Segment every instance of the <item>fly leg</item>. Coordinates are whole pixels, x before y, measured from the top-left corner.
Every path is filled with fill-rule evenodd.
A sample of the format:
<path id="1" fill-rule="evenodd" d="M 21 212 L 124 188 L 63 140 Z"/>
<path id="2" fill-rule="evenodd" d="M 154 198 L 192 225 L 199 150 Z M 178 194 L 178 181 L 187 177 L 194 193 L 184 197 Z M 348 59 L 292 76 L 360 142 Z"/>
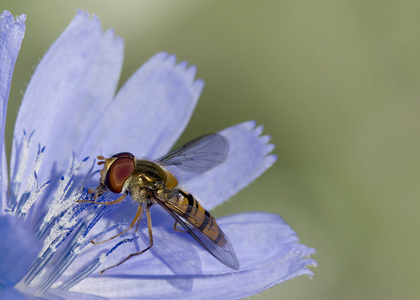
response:
<path id="1" fill-rule="evenodd" d="M 173 229 L 175 230 L 173 231 L 181 232 L 182 233 L 186 233 L 186 231 L 182 230 L 177 228 L 177 223 L 178 225 L 177 221 L 175 221 Z"/>
<path id="2" fill-rule="evenodd" d="M 150 249 L 153 245 L 152 227 L 150 211 L 149 209 L 151 205 L 152 204 L 146 204 L 146 213 L 148 226 L 148 230 L 150 245 L 146 248 L 139 252 L 131 254 L 124 259 L 118 263 L 112 266 L 106 268 L 101 271 L 100 270 L 100 275 L 102 275 L 108 269 L 116 267 L 120 265 L 132 257 L 135 256 L 139 255 L 145 252 Z M 132 224 L 134 225 L 134 221 Z"/>
<path id="3" fill-rule="evenodd" d="M 128 228 L 112 237 L 106 240 L 100 242 L 96 242 L 93 240 L 89 241 L 93 244 L 101 244 L 113 239 L 123 234 L 129 230 L 134 226 L 138 219 L 139 224 L 140 222 L 144 212 L 144 209 L 142 204 L 140 204 L 138 208 L 135 216 L 132 222 Z M 146 208 L 148 212 L 148 207 L 146 207 Z"/>

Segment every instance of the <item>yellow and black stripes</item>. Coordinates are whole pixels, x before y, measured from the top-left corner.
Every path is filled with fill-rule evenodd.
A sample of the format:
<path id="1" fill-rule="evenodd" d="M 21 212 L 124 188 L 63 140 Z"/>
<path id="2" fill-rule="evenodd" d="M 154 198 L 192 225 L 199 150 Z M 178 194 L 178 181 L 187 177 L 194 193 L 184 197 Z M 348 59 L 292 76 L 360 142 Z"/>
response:
<path id="1" fill-rule="evenodd" d="M 180 198 L 179 196 L 178 208 L 182 210 L 185 220 L 189 222 L 192 226 L 212 240 L 216 245 L 222 246 L 226 244 L 226 240 L 223 233 L 218 225 L 215 220 L 207 210 L 205 210 L 193 196 L 179 189 Z"/>

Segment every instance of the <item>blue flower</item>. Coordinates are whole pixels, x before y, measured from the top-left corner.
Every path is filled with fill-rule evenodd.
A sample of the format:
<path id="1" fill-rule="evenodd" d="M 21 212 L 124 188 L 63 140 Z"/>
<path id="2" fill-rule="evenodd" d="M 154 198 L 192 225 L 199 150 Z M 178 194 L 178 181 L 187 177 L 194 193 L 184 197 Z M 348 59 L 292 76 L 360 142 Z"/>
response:
<path id="1" fill-rule="evenodd" d="M 277 215 L 261 212 L 243 213 L 218 219 L 219 224 L 230 239 L 240 263 L 239 270 L 230 269 L 217 261 L 188 235 L 173 231 L 173 220 L 159 207 L 152 207 L 154 245 L 149 251 L 99 275 L 98 271 L 148 246 L 147 226 L 143 221 L 138 232 L 132 231 L 118 239 L 98 245 L 91 244 L 90 239 L 101 239 L 127 227 L 136 209 L 136 204 L 126 199 L 119 205 L 106 206 L 76 203 L 81 199 L 88 199 L 87 187 L 97 187 L 99 175 L 93 157 L 102 152 L 107 155 L 129 150 L 137 157 L 156 159 L 169 151 L 186 126 L 203 88 L 203 81 L 195 79 L 195 67 L 187 67 L 187 62 L 176 63 L 175 56 L 162 53 L 155 55 L 133 74 L 120 90 L 116 91 L 123 60 L 123 41 L 110 30 L 104 33 L 96 16 L 91 17 L 85 12 L 78 12 L 74 20 L 51 47 L 36 69 L 25 93 L 16 121 L 10 167 L 9 186 L 4 151 L 1 157 L 0 248 L 0 298 L 26 299 L 35 296 L 49 299 L 58 296 L 65 299 L 129 298 L 240 298 L 255 294 L 284 281 L 303 274 L 313 275 L 306 267 L 317 263 L 308 257 L 316 251 L 300 244 L 294 231 Z M 226 161 L 215 169 L 200 175 L 177 173 L 181 185 L 198 198 L 205 208 L 211 209 L 225 201 L 255 179 L 276 161 L 268 136 L 262 136 L 262 128 L 250 121 L 220 131 L 229 141 L 230 148 Z M 25 15 L 15 18 L 6 11 L 1 14 L 0 65 L 1 142 L 3 146 L 6 108 L 13 69 L 25 29 Z M 108 200 L 119 196 L 107 193 Z"/>

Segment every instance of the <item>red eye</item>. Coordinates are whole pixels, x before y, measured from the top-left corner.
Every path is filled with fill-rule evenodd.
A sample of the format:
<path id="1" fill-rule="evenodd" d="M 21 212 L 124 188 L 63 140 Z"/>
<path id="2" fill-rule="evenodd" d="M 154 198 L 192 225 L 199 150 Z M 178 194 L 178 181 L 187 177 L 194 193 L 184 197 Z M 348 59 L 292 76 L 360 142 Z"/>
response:
<path id="1" fill-rule="evenodd" d="M 105 184 L 109 189 L 111 191 L 115 193 L 119 193 L 121 192 L 125 182 L 132 174 L 135 168 L 134 156 L 130 153 L 123 152 L 125 153 L 120 153 L 112 156 L 117 158 L 111 165 L 108 170 L 106 176 Z"/>

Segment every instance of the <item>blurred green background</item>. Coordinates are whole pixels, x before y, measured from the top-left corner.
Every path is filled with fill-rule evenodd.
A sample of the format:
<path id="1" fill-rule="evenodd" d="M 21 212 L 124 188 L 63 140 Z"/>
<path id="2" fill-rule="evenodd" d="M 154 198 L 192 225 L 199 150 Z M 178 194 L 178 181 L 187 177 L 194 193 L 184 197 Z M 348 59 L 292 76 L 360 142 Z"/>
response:
<path id="1" fill-rule="evenodd" d="M 420 1 L 228 1 L 27 1 L 1 0 L 0 10 L 8 9 L 14 14 L 27 13 L 27 29 L 15 70 L 9 104 L 7 143 L 11 144 L 11 133 L 23 90 L 40 58 L 73 18 L 77 8 L 85 9 L 100 16 L 104 29 L 112 27 L 125 41 L 125 60 L 120 85 L 145 61 L 155 53 L 164 50 L 177 55 L 178 59 L 197 65 L 199 78 L 205 79 L 206 86 L 190 123 L 179 144 L 204 133 L 217 131 L 252 118 L 265 126 L 265 131 L 276 145 L 277 163 L 256 181 L 213 212 L 217 217 L 243 211 L 262 210 L 281 214 L 297 232 L 302 243 L 317 249 L 315 258 L 318 262 L 314 278 L 299 277 L 266 291 L 251 299 L 417 299 L 420 265 L 418 256 L 419 232 L 420 117 Z"/>

